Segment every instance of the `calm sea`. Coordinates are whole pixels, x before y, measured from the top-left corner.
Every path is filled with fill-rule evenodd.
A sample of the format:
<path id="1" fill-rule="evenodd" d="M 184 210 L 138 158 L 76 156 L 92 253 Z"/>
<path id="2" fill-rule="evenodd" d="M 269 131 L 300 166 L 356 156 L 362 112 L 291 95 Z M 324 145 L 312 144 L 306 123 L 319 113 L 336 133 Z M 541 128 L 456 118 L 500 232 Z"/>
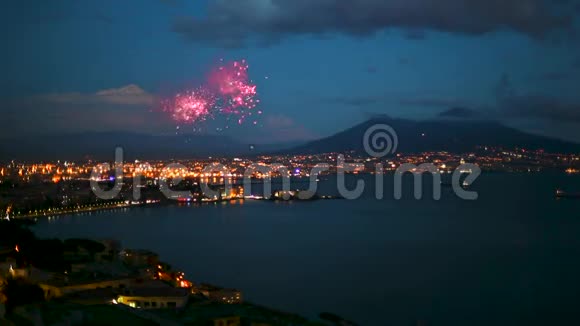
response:
<path id="1" fill-rule="evenodd" d="M 580 200 L 557 200 L 554 195 L 556 187 L 580 192 L 580 177 L 561 174 L 483 174 L 472 188 L 480 193 L 477 201 L 464 201 L 454 196 L 451 189 L 444 188 L 442 200 L 423 199 L 418 201 L 411 197 L 411 182 L 407 182 L 404 200 L 392 200 L 392 182 L 386 181 L 385 200 L 374 200 L 372 178 L 366 175 L 367 191 L 360 200 L 334 200 L 303 202 L 246 201 L 195 206 L 170 206 L 148 207 L 39 220 L 35 230 L 41 237 L 119 238 L 125 247 L 150 249 L 159 253 L 164 261 L 186 272 L 187 277 L 195 282 L 207 282 L 243 290 L 246 300 L 314 318 L 321 312 L 331 312 L 364 325 L 580 325 Z M 336 192 L 332 178 L 321 183 L 321 191 L 331 194 Z M 430 198 L 431 192 L 426 189 L 424 198 Z"/>

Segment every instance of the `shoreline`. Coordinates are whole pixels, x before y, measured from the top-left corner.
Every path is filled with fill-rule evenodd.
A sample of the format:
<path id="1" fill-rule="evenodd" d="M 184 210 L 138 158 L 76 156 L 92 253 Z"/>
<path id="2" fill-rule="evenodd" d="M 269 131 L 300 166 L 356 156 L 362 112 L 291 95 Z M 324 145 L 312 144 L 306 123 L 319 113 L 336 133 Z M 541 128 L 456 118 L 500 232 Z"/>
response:
<path id="1" fill-rule="evenodd" d="M 118 209 L 129 209 L 141 207 L 151 207 L 176 206 L 200 206 L 208 204 L 212 204 L 235 201 L 255 201 L 278 202 L 309 202 L 321 200 L 336 200 L 344 198 L 333 196 L 320 196 L 319 198 L 305 199 L 299 199 L 293 198 L 286 200 L 272 196 L 271 198 L 266 198 L 259 196 L 246 196 L 233 198 L 209 200 L 189 202 L 177 201 L 158 201 L 147 203 L 119 203 L 112 205 L 108 205 L 104 206 L 100 205 L 96 207 L 92 206 L 88 207 L 81 206 L 80 208 L 61 210 L 52 210 L 45 212 L 34 214 L 19 215 L 10 218 L 9 220 L 28 219 L 49 218 L 68 215 L 73 216 L 80 215 L 86 213 L 112 211 Z"/>
<path id="2" fill-rule="evenodd" d="M 280 201 L 308 201 L 344 199 L 336 196 L 319 196 L 319 198 L 313 199 L 302 200 L 295 198 L 287 200 L 272 197 L 267 199 L 262 196 L 255 196 L 241 196 L 233 198 L 221 199 L 210 199 L 202 201 L 183 201 L 163 199 L 164 200 L 148 200 L 138 203 L 127 201 L 116 201 L 113 203 L 94 204 L 79 206 L 75 208 L 53 208 L 46 210 L 39 211 L 38 213 L 26 214 L 0 218 L 1 219 L 28 219 L 47 218 L 66 215 L 76 215 L 88 213 L 114 210 L 117 209 L 130 209 L 136 207 L 168 206 L 171 205 L 190 204 L 199 205 L 211 203 L 225 202 L 233 200 L 243 200 Z M 509 174 L 513 175 L 546 174 L 551 174 L 553 171 L 527 172 L 484 171 L 487 174 Z M 560 171 L 557 175 L 564 175 L 570 177 L 578 176 L 578 174 L 568 174 Z M 319 181 L 326 181 L 334 175 L 328 175 Z M 374 173 L 359 173 L 359 175 L 374 176 Z M 385 173 L 385 175 L 390 175 L 393 173 Z"/>

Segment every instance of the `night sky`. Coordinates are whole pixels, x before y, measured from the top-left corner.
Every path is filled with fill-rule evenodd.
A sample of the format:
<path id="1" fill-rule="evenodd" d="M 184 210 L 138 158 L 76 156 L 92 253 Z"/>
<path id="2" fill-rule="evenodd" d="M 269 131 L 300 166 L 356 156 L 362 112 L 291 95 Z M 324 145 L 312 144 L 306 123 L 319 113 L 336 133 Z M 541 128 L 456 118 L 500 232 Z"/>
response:
<path id="1" fill-rule="evenodd" d="M 379 113 L 397 117 L 427 120 L 452 107 L 469 108 L 485 118 L 496 119 L 525 130 L 580 142 L 580 29 L 580 5 L 578 1 L 505 0 L 251 0 L 180 1 L 108 0 L 96 1 L 68 0 L 2 1 L 0 8 L 2 47 L 0 54 L 0 110 L 3 126 L 0 138 L 23 135 L 97 131 L 122 131 L 159 134 L 175 133 L 177 124 L 159 108 L 159 100 L 200 83 L 209 70 L 220 60 L 247 59 L 250 76 L 257 85 L 263 114 L 259 125 L 244 124 L 225 131 L 227 135 L 257 142 L 297 141 L 326 136 L 351 126 Z M 202 132 L 214 133 L 219 121 L 201 126 Z M 181 133 L 193 130 L 192 126 L 180 124 Z"/>

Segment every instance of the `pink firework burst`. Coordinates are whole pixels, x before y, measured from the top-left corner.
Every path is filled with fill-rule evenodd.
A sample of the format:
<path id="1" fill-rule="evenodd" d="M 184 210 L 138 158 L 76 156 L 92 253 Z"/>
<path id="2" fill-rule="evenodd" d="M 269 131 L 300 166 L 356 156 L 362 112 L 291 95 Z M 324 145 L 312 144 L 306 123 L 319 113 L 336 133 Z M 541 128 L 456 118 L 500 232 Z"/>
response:
<path id="1" fill-rule="evenodd" d="M 244 117 L 250 114 L 245 110 L 252 110 L 260 101 L 256 99 L 257 95 L 257 89 L 256 85 L 252 83 L 248 76 L 248 70 L 249 66 L 245 60 L 225 63 L 211 73 L 209 79 L 209 86 L 219 94 L 223 101 L 221 112 L 228 114 L 235 114 Z"/>
<path id="2" fill-rule="evenodd" d="M 198 88 L 198 89 L 176 94 L 172 99 L 165 101 L 164 106 L 164 110 L 171 113 L 173 119 L 180 122 L 187 123 L 195 123 L 200 121 L 204 121 L 213 116 L 213 111 L 215 110 L 216 98 L 212 93 L 203 88 Z"/>
<path id="3" fill-rule="evenodd" d="M 193 124 L 223 115 L 226 121 L 237 121 L 240 125 L 247 119 L 252 119 L 254 125 L 258 124 L 254 119 L 263 111 L 252 112 L 259 102 L 257 98 L 257 86 L 249 79 L 248 72 L 249 67 L 245 60 L 224 63 L 222 59 L 221 64 L 209 74 L 206 84 L 194 90 L 176 94 L 173 98 L 163 101 L 164 110 L 171 113 L 172 118 L 179 122 Z"/>

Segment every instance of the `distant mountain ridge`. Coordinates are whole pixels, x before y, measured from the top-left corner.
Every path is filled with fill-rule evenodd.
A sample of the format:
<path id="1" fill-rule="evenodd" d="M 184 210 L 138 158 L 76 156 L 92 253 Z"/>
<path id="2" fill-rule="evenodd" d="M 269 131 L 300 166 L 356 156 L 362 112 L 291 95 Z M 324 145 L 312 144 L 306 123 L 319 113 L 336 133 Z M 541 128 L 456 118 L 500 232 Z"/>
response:
<path id="1" fill-rule="evenodd" d="M 227 136 L 200 134 L 154 135 L 125 132 L 90 132 L 84 133 L 45 135 L 26 135 L 11 139 L 3 139 L 0 143 L 0 161 L 13 160 L 70 160 L 113 160 L 116 147 L 123 147 L 125 159 L 173 159 L 206 158 L 210 156 L 217 156 L 254 155 L 281 149 L 295 147 L 297 143 L 280 144 L 254 145 L 237 141 Z"/>
<path id="2" fill-rule="evenodd" d="M 123 132 L 112 132 L 48 135 L 25 135 L 11 139 L 0 140 L 0 161 L 18 160 L 39 161 L 70 160 L 113 160 L 115 148 L 119 146 L 123 148 L 126 160 L 143 159 L 158 160 L 237 156 L 253 156 L 261 154 L 300 154 L 353 151 L 364 154 L 363 138 L 366 131 L 374 125 L 383 124 L 390 126 L 395 130 L 398 140 L 398 152 L 446 151 L 459 153 L 472 151 L 478 146 L 500 146 L 508 148 L 520 147 L 530 149 L 543 149 L 549 152 L 580 153 L 580 144 L 564 141 L 527 133 L 505 126 L 495 121 L 444 119 L 418 121 L 392 118 L 380 115 L 331 136 L 299 145 L 295 143 L 275 144 L 268 145 L 244 143 L 226 136 L 197 134 L 161 135 L 153 135 Z"/>
<path id="3" fill-rule="evenodd" d="M 440 119 L 424 121 L 418 121 L 392 118 L 385 116 L 378 116 L 353 127 L 326 138 L 321 139 L 293 148 L 289 152 L 295 154 L 354 151 L 360 153 L 364 153 L 363 138 L 366 131 L 374 125 L 383 124 L 390 126 L 395 130 L 398 140 L 398 152 L 414 152 L 435 151 L 466 152 L 474 150 L 478 146 L 501 146 L 509 148 L 518 147 L 530 149 L 543 149 L 551 152 L 574 153 L 580 153 L 580 144 L 564 141 L 527 133 L 505 126 L 496 121 L 474 120 L 450 120 Z"/>

